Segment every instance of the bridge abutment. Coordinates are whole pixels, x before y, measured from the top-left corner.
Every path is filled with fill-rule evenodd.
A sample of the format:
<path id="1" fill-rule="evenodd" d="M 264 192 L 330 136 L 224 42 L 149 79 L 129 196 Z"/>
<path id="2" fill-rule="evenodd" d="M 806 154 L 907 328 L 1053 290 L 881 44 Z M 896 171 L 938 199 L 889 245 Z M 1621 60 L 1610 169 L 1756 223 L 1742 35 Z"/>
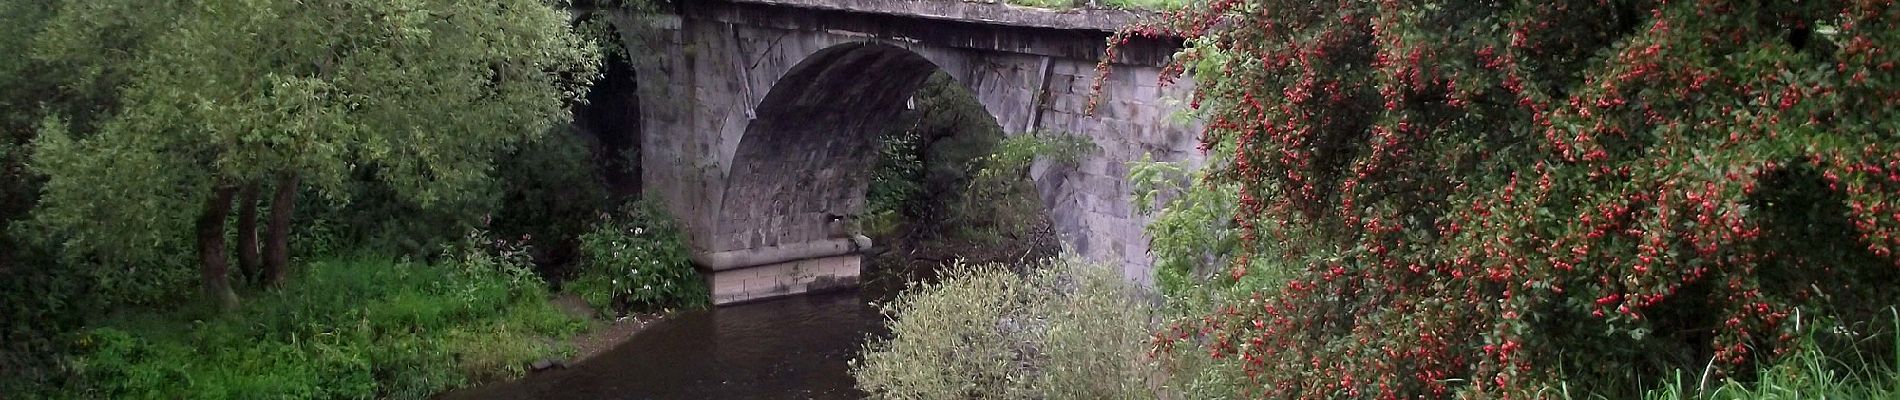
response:
<path id="1" fill-rule="evenodd" d="M 719 252 L 698 252 L 693 255 L 694 261 L 706 273 L 714 305 L 725 305 L 792 295 L 854 287 L 858 284 L 862 261 L 861 250 L 869 246 L 868 238 L 857 237 L 848 239 L 842 238 L 792 244 L 756 247 Z"/>
<path id="2" fill-rule="evenodd" d="M 847 254 L 775 263 L 721 271 L 710 271 L 709 281 L 714 305 L 726 305 L 793 295 L 849 288 L 858 286 L 863 256 L 853 253 Z"/>

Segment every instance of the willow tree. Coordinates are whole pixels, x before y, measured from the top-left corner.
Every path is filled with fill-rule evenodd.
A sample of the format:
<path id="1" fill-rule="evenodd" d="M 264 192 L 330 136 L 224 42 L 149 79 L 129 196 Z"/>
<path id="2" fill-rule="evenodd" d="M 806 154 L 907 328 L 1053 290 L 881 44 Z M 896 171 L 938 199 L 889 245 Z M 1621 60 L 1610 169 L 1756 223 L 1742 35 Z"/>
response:
<path id="1" fill-rule="evenodd" d="M 108 115 L 88 127 L 49 117 L 35 143 L 34 169 L 47 177 L 36 219 L 56 232 L 68 253 L 134 256 L 149 250 L 142 245 L 194 231 L 205 294 L 226 308 L 237 306 L 229 281 L 226 225 L 236 197 L 268 184 L 271 199 L 261 255 L 267 282 L 281 283 L 287 270 L 289 225 L 300 188 L 309 187 L 331 199 L 342 199 L 351 176 L 363 169 L 407 200 L 424 206 L 467 199 L 491 174 L 496 152 L 535 139 L 569 117 L 566 110 L 596 74 L 597 49 L 568 28 L 567 14 L 543 0 L 333 0 L 204 0 L 165 2 L 107 0 L 63 3 L 41 36 L 33 56 L 74 66 L 80 72 L 70 87 L 112 87 Z M 255 246 L 255 224 L 239 226 L 240 245 Z M 258 201 L 249 194 L 237 212 L 252 213 Z"/>

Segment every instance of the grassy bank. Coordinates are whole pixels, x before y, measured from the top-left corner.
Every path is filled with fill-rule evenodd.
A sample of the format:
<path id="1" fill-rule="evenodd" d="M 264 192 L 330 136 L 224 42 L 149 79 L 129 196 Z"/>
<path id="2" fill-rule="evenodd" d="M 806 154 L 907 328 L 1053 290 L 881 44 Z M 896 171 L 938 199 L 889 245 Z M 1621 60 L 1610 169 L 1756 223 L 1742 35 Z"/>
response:
<path id="1" fill-rule="evenodd" d="M 304 276 L 292 280 L 288 287 L 247 296 L 251 300 L 239 311 L 219 314 L 206 309 L 126 310 L 79 334 L 74 369 L 79 380 L 71 395 L 94 398 L 421 398 L 446 389 L 522 374 L 524 366 L 540 358 L 563 356 L 567 350 L 560 340 L 585 328 L 585 322 L 565 315 L 548 303 L 545 285 L 525 268 L 478 258 L 442 264 L 400 262 L 374 257 L 320 259 L 302 266 Z"/>
<path id="2" fill-rule="evenodd" d="M 1645 392 L 1643 398 L 1653 400 L 1707 399 L 1712 400 L 1826 399 L 1900 399 L 1900 343 L 1890 335 L 1900 331 L 1900 309 L 1890 309 L 1895 315 L 1883 333 L 1873 334 L 1859 333 L 1869 328 L 1856 329 L 1829 324 L 1810 328 L 1794 345 L 1795 353 L 1751 374 L 1729 379 L 1717 379 L 1685 373 L 1652 381 L 1664 382 L 1659 387 Z M 1892 347 L 1872 346 L 1864 349 L 1860 343 L 1886 343 Z M 1824 342 L 1838 344 L 1833 346 L 1822 346 Z"/>

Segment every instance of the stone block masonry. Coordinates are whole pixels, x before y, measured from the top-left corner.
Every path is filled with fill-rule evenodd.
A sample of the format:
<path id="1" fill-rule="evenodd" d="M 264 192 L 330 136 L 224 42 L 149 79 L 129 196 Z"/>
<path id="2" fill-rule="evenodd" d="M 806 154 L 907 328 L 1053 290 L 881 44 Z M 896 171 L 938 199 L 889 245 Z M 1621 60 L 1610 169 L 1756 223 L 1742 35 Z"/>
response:
<path id="1" fill-rule="evenodd" d="M 849 288 L 857 286 L 860 274 L 862 257 L 855 254 L 782 262 L 740 269 L 710 272 L 709 281 L 714 305 L 726 305 L 800 294 Z"/>
<path id="2" fill-rule="evenodd" d="M 941 70 L 967 87 L 1007 134 L 1066 134 L 1086 137 L 1100 149 L 1072 166 L 1038 161 L 1031 177 L 1065 247 L 1088 259 L 1118 265 L 1131 282 L 1152 282 L 1144 217 L 1133 213 L 1126 165 L 1150 155 L 1154 161 L 1201 163 L 1196 140 L 1201 124 L 1171 122 L 1192 89 L 1192 79 L 1165 88 L 1157 85 L 1160 70 L 1180 41 L 1142 40 L 1118 51 L 1111 74 L 1090 113 L 1089 98 L 1110 31 L 1144 15 L 1108 10 L 1048 11 L 990 3 L 937 0 L 699 0 L 674 3 L 665 18 L 618 18 L 620 22 L 647 21 L 639 47 L 662 54 L 657 61 L 635 67 L 641 93 L 642 181 L 684 222 L 695 257 L 712 281 L 716 303 L 724 304 L 857 283 L 857 256 L 839 222 L 862 213 L 877 134 L 927 76 Z"/>

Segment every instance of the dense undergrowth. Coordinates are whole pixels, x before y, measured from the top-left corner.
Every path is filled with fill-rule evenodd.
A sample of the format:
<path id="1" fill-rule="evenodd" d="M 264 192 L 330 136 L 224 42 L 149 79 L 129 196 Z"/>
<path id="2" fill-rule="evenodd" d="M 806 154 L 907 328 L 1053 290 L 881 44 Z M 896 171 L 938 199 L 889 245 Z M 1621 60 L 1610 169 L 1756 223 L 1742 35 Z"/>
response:
<path id="1" fill-rule="evenodd" d="M 1060 250 L 1051 221 L 1030 174 L 1034 161 L 1071 164 L 1095 147 L 1084 138 L 1054 133 L 1022 134 L 1008 137 L 972 94 L 948 74 L 935 73 L 912 96 L 912 107 L 893 116 L 879 137 L 878 158 L 870 172 L 866 208 L 854 227 L 874 243 L 865 282 L 874 298 L 894 295 L 908 281 L 933 278 L 937 270 L 959 259 L 977 263 L 1026 261 L 1055 256 Z"/>
<path id="2" fill-rule="evenodd" d="M 567 352 L 558 340 L 585 328 L 585 321 L 566 315 L 547 302 L 546 288 L 519 252 L 475 253 L 436 263 L 417 263 L 372 256 L 332 257 L 306 262 L 298 279 L 284 289 L 255 294 L 244 309 L 224 314 L 204 308 L 158 311 L 126 308 L 73 336 L 76 353 L 70 363 L 75 379 L 54 395 L 90 398 L 423 398 L 446 389 L 520 375 L 528 363 Z"/>

